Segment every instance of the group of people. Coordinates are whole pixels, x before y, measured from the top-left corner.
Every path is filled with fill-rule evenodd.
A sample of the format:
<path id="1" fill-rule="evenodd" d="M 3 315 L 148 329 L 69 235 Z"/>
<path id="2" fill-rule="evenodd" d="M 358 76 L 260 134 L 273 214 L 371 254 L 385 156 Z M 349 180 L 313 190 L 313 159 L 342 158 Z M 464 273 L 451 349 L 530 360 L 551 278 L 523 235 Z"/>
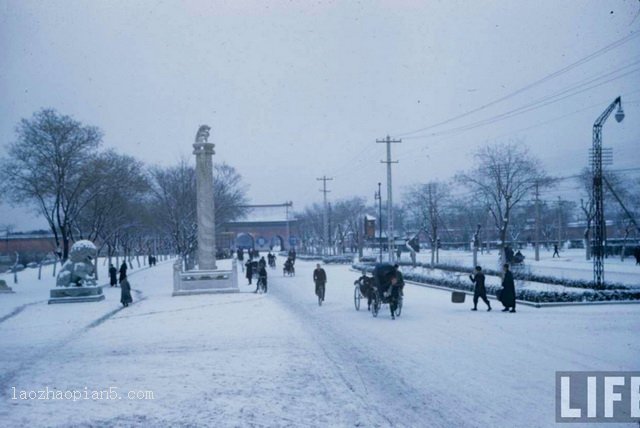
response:
<path id="1" fill-rule="evenodd" d="M 257 293 L 262 285 L 265 294 L 267 291 L 267 271 L 266 269 L 267 263 L 263 255 L 256 263 L 253 259 L 254 254 L 250 252 L 250 257 L 244 265 L 245 269 L 246 277 L 248 281 L 248 285 L 252 285 L 252 279 L 255 274 L 257 274 L 258 278 L 256 285 L 256 290 L 253 292 Z"/>
<path id="2" fill-rule="evenodd" d="M 502 304 L 504 308 L 501 312 L 507 312 L 516 313 L 516 300 L 515 285 L 512 272 L 511 273 L 509 263 L 505 263 L 503 267 L 502 289 L 498 291 L 497 296 L 498 299 Z M 473 306 L 472 311 L 477 311 L 478 300 L 482 299 L 487 306 L 487 311 L 492 311 L 491 305 L 488 299 L 485 284 L 485 277 L 481 266 L 476 266 L 474 274 L 469 275 L 470 279 L 474 284 Z"/>
<path id="3" fill-rule="evenodd" d="M 523 263 L 525 257 L 520 250 L 518 250 L 514 253 L 513 249 L 509 246 L 507 246 L 504 251 L 505 251 L 505 258 L 507 263 L 518 264 Z"/>
<path id="4" fill-rule="evenodd" d="M 109 267 L 110 286 L 113 287 L 117 286 L 119 283 L 121 290 L 121 302 L 124 307 L 127 307 L 132 302 L 131 289 L 127 276 L 127 272 L 128 268 L 126 261 L 124 259 L 118 271 L 112 263 Z M 154 259 L 154 266 L 155 264 L 155 256 Z M 151 261 L 150 264 L 151 267 Z"/>

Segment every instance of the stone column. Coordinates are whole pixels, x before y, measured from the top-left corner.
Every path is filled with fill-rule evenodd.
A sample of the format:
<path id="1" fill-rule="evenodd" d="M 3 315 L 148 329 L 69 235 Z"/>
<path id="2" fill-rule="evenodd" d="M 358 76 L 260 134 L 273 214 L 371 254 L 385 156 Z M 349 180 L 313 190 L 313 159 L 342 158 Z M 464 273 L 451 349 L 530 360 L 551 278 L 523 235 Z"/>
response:
<path id="1" fill-rule="evenodd" d="M 214 153 L 214 144 L 206 142 L 197 142 L 193 144 L 196 160 L 197 209 L 198 234 L 197 236 L 198 242 L 198 270 L 213 270 L 217 269 L 216 265 L 215 252 L 216 248 L 215 241 L 215 220 L 213 186 L 213 170 L 212 157 Z"/>

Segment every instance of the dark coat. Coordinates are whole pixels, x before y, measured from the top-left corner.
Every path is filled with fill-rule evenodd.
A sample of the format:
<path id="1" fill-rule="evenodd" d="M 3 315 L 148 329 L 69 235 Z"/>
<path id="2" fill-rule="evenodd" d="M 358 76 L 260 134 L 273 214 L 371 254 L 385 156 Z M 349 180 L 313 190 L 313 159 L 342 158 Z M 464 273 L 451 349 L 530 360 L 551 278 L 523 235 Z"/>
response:
<path id="1" fill-rule="evenodd" d="M 250 260 L 245 264 L 246 268 L 246 278 L 248 279 L 252 278 L 253 274 L 253 264 Z"/>
<path id="2" fill-rule="evenodd" d="M 503 278 L 502 283 L 503 291 L 502 289 L 501 300 L 502 304 L 506 307 L 510 307 L 514 306 L 516 302 L 515 287 L 513 276 L 511 271 L 506 271 Z"/>
<path id="3" fill-rule="evenodd" d="M 485 275 L 481 272 L 479 272 L 474 275 L 470 275 L 470 277 L 471 281 L 475 283 L 474 291 L 474 295 L 479 296 L 486 296 L 485 279 Z"/>
<path id="4" fill-rule="evenodd" d="M 121 281 L 121 303 L 123 304 L 127 304 L 132 303 L 132 299 L 130 285 L 127 279 L 126 278 Z"/>
<path id="5" fill-rule="evenodd" d="M 127 277 L 127 266 L 126 262 L 123 261 L 122 265 L 120 266 L 119 273 L 119 280 L 120 282 Z"/>
<path id="6" fill-rule="evenodd" d="M 316 268 L 313 273 L 313 276 L 314 282 L 319 283 L 326 283 L 327 279 L 326 272 L 321 268 Z"/>
<path id="7" fill-rule="evenodd" d="M 109 270 L 110 284 L 111 285 L 116 285 L 117 283 L 117 270 L 114 266 L 110 266 Z"/>

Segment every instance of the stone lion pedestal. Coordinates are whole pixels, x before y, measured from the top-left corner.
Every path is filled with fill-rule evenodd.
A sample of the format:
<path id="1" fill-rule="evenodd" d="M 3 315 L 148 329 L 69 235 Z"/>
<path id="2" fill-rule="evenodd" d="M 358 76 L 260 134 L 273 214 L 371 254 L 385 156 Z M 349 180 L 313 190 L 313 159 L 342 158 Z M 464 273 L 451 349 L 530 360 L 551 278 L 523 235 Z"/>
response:
<path id="1" fill-rule="evenodd" d="M 205 270 L 181 271 L 182 262 L 179 259 L 174 265 L 174 288 L 172 296 L 177 296 L 201 294 L 230 293 L 239 292 L 236 263 L 233 259 L 231 270 Z"/>
<path id="2" fill-rule="evenodd" d="M 50 295 L 49 304 L 64 303 L 91 302 L 100 301 L 105 299 L 102 288 L 96 285 L 95 275 L 93 261 L 97 254 L 97 250 L 94 244 L 87 240 L 81 240 L 73 244 L 69 253 L 69 258 L 65 263 L 57 276 L 56 283 L 56 288 L 50 289 Z"/>
<path id="3" fill-rule="evenodd" d="M 0 280 L 0 293 L 14 293 L 13 289 L 10 287 L 9 287 L 5 281 L 6 280 Z"/>

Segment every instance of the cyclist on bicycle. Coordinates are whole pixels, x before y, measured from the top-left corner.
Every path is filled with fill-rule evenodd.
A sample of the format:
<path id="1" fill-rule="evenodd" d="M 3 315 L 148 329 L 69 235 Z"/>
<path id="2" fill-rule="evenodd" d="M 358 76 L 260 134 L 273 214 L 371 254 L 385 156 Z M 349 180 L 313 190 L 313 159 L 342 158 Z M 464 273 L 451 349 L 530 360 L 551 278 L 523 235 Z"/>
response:
<path id="1" fill-rule="evenodd" d="M 394 273 L 391 279 L 391 284 L 388 291 L 390 299 L 390 306 L 391 315 L 392 319 L 395 319 L 395 313 L 398 307 L 398 301 L 403 295 L 404 282 L 403 275 L 399 268 L 399 264 L 394 264 Z"/>
<path id="2" fill-rule="evenodd" d="M 265 266 L 261 265 L 258 269 L 258 276 L 257 287 L 254 293 L 257 293 L 261 286 L 262 286 L 265 294 L 267 291 L 267 271 Z"/>
<path id="3" fill-rule="evenodd" d="M 317 266 L 313 273 L 313 279 L 315 283 L 315 292 L 316 296 L 320 297 L 322 301 L 324 301 L 325 291 L 325 287 L 327 280 L 326 272 L 322 269 L 320 264 L 317 264 Z M 320 287 L 322 287 L 322 297 L 319 293 L 320 291 Z"/>

